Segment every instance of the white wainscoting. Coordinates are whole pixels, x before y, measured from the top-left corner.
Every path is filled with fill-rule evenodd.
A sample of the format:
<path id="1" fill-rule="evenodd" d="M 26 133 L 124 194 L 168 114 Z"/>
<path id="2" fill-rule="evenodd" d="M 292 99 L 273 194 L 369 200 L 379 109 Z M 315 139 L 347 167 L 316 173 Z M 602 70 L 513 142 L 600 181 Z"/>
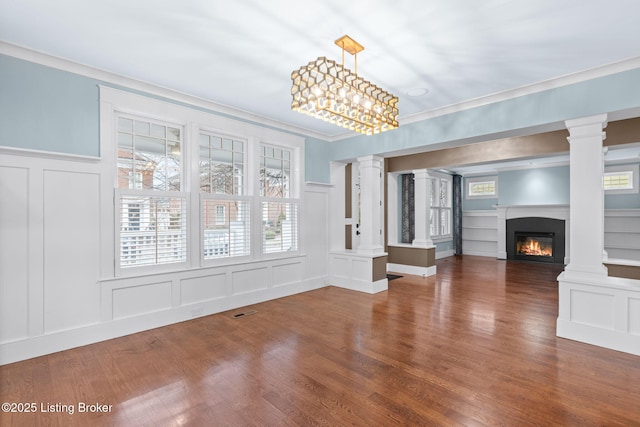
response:
<path id="1" fill-rule="evenodd" d="M 0 323 L 0 365 L 92 343 L 322 287 L 328 284 L 328 186 L 308 185 L 304 188 L 300 218 L 301 252 L 295 255 L 227 265 L 121 278 L 103 277 L 107 265 L 113 266 L 113 242 L 105 242 L 103 228 L 113 223 L 113 188 L 103 181 L 111 165 L 98 159 L 0 149 Z"/>
<path id="2" fill-rule="evenodd" d="M 558 277 L 560 298 L 559 313 L 557 321 L 557 336 L 633 354 L 640 355 L 640 281 L 636 280 L 607 277 L 574 280 L 565 272 Z"/>
<path id="3" fill-rule="evenodd" d="M 330 255 L 330 279 L 332 285 L 343 288 L 372 294 L 384 291 L 388 289 L 388 279 L 386 278 L 374 281 L 373 274 L 374 258 L 378 256 L 386 256 L 386 253 L 376 255 L 362 254 L 349 250 L 340 252 L 332 252 Z"/>

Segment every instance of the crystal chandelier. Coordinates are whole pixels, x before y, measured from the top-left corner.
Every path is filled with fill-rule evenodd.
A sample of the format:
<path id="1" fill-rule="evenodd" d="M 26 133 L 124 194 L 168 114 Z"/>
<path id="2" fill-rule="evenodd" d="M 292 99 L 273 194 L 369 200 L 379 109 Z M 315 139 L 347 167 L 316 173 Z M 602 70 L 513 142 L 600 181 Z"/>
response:
<path id="1" fill-rule="evenodd" d="M 342 65 L 324 57 L 320 57 L 297 70 L 293 71 L 291 75 L 293 83 L 291 91 L 292 97 L 291 109 L 366 135 L 371 135 L 397 128 L 398 98 L 386 91 L 357 75 L 357 53 L 365 49 L 357 42 L 346 35 L 336 40 L 335 44 L 342 48 Z M 344 51 L 354 55 L 354 72 L 344 67 Z"/>

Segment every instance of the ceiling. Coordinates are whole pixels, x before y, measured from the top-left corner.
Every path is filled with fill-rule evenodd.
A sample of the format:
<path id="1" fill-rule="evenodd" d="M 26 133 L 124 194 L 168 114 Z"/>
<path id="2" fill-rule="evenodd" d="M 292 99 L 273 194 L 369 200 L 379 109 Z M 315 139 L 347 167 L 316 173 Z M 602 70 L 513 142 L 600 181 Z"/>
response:
<path id="1" fill-rule="evenodd" d="M 483 0 L 398 0 L 394 1 L 334 0 L 311 1 L 289 0 L 186 0 L 178 1 L 148 0 L 3 0 L 0 4 L 0 40 L 209 100 L 291 126 L 305 134 L 334 139 L 346 133 L 343 129 L 290 110 L 291 71 L 322 55 L 339 61 L 342 53 L 333 41 L 346 33 L 366 47 L 358 56 L 358 74 L 399 97 L 400 123 L 411 116 L 445 106 L 631 58 L 640 56 L 640 3 L 636 0 Z M 411 96 L 407 94 L 427 89 L 427 95 Z M 352 56 L 347 55 L 345 66 L 351 67 Z"/>

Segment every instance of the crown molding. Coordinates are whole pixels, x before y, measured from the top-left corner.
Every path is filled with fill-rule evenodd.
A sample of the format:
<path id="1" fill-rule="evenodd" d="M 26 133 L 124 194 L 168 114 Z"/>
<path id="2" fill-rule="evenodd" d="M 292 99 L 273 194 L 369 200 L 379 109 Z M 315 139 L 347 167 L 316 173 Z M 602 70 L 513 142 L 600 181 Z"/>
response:
<path id="1" fill-rule="evenodd" d="M 0 53 L 9 56 L 68 72 L 99 80 L 107 83 L 121 86 L 201 108 L 276 129 L 329 142 L 334 142 L 354 137 L 353 133 L 347 132 L 336 135 L 321 133 L 307 128 L 296 126 L 254 113 L 143 81 L 24 47 L 0 41 Z M 400 126 L 499 102 L 573 84 L 630 70 L 640 68 L 640 57 L 635 57 L 613 63 L 508 90 L 472 99 L 427 111 L 399 118 Z"/>
<path id="2" fill-rule="evenodd" d="M 519 97 L 533 94 L 570 85 L 635 69 L 640 68 L 640 57 L 627 58 L 628 59 L 557 77 L 547 80 L 511 89 L 480 97 L 467 100 L 447 106 L 399 118 L 399 122 L 400 126 L 479 107 L 500 102 Z"/>
<path id="3" fill-rule="evenodd" d="M 0 54 L 9 56 L 48 67 L 98 80 L 105 83 L 116 85 L 201 108 L 236 118 L 290 133 L 311 137 L 330 142 L 332 136 L 305 128 L 292 125 L 244 110 L 219 103 L 154 84 L 62 58 L 21 46 L 0 41 Z"/>

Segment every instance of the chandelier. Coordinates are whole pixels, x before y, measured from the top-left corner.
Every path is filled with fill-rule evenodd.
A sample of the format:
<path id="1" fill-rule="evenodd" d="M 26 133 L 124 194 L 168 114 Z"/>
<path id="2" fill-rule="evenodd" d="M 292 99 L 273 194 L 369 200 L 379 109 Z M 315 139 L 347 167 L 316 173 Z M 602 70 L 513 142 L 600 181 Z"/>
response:
<path id="1" fill-rule="evenodd" d="M 292 97 L 291 109 L 366 135 L 371 135 L 397 128 L 398 98 L 388 92 L 357 75 L 357 53 L 365 49 L 357 42 L 346 35 L 336 40 L 335 44 L 342 48 L 342 65 L 324 57 L 320 57 L 297 70 L 293 71 L 291 75 L 293 83 L 291 91 Z M 345 51 L 354 56 L 354 72 L 344 67 L 344 57 Z"/>

